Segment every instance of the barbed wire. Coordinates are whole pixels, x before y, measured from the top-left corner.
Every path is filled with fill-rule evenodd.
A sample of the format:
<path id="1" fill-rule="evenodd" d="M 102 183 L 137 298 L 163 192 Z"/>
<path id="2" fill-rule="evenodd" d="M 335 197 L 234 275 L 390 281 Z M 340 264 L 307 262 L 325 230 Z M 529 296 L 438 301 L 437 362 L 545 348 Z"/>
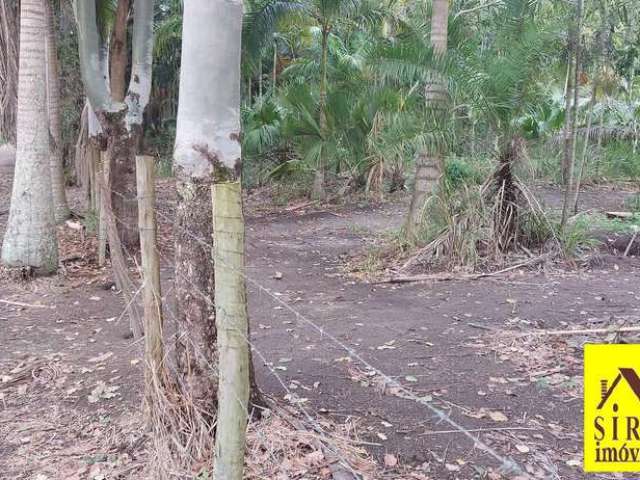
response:
<path id="1" fill-rule="evenodd" d="M 515 473 L 527 479 L 533 480 L 532 476 L 528 473 L 513 459 L 502 455 L 493 448 L 475 436 L 466 428 L 454 420 L 443 410 L 433 405 L 433 400 L 422 397 L 400 383 L 367 360 L 358 352 L 354 348 L 347 345 L 335 336 L 273 293 L 266 287 L 243 272 L 228 264 L 219 258 L 215 258 L 218 262 L 242 276 L 245 281 L 264 293 L 276 303 L 294 315 L 296 319 L 303 322 L 319 333 L 321 338 L 325 337 L 346 352 L 369 370 L 380 376 L 383 380 L 403 394 L 400 398 L 413 401 L 425 407 L 440 421 L 446 423 L 472 441 L 475 447 L 485 452 L 500 464 L 501 469 L 507 473 Z M 214 245 L 195 235 L 186 227 L 179 226 L 184 233 L 201 245 L 213 251 Z M 156 206 L 154 210 L 156 215 L 172 223 L 174 227 L 178 226 L 175 221 L 160 211 Z M 198 287 L 192 284 L 198 293 L 205 296 L 212 305 L 214 304 L 205 293 L 200 291 Z M 290 392 L 285 383 L 279 376 L 275 376 L 288 393 Z M 166 257 L 161 253 L 156 245 L 156 250 L 166 261 Z M 252 343 L 245 335 L 245 340 L 253 347 Z M 306 419 L 313 419 L 307 411 Z M 122 195 L 118 192 L 112 191 L 117 195 Z M 265 358 L 259 353 L 260 358 Z M 265 365 L 271 370 L 271 366 Z"/>
<path id="2" fill-rule="evenodd" d="M 360 478 L 360 474 L 354 470 L 349 461 L 338 449 L 333 447 L 332 439 L 325 429 L 301 403 L 295 401 L 298 396 L 290 389 L 284 379 L 276 370 L 266 356 L 246 334 L 235 327 L 234 331 L 238 333 L 256 354 L 285 391 L 289 398 L 289 402 L 294 409 L 298 409 L 324 442 L 325 448 L 348 470 L 357 478 Z M 133 301 L 144 288 L 146 280 L 142 274 L 142 270 L 135 257 L 123 244 L 123 251 L 134 263 L 142 279 L 141 284 L 129 303 L 125 307 L 119 318 L 122 318 L 131 305 Z M 175 270 L 174 272 L 182 277 L 198 295 L 200 295 L 209 306 L 220 309 L 220 305 L 216 306 L 212 299 L 187 277 Z M 203 360 L 211 372 L 217 372 L 217 367 L 209 362 L 207 356 L 202 353 L 198 345 L 192 344 L 191 346 L 199 358 Z M 181 340 L 182 336 L 176 336 L 176 341 L 169 348 L 163 341 L 163 364 L 167 365 L 165 361 L 176 348 L 176 343 Z M 163 301 L 162 310 L 167 312 L 175 323 L 180 324 L 178 319 L 171 308 L 166 306 Z M 236 395 L 235 400 L 242 406 L 247 420 L 251 420 L 251 413 L 240 399 Z M 170 264 L 171 260 L 164 255 L 156 242 L 154 248 L 158 256 Z M 130 344 L 134 345 L 143 341 L 143 336 Z M 122 223 L 121 219 L 112 212 L 113 219 Z M 172 285 L 169 290 L 174 289 L 176 285 Z M 154 211 L 158 213 L 157 206 Z M 224 261 L 220 263 L 227 265 Z"/>
<path id="3" fill-rule="evenodd" d="M 297 396 L 288 386 L 283 378 L 276 370 L 273 366 L 273 362 L 270 362 L 267 357 L 247 335 L 236 327 L 234 331 L 241 335 L 250 347 L 252 351 L 256 353 L 263 363 L 289 396 L 292 407 L 298 409 L 313 428 L 323 439 L 326 446 L 337 459 L 341 461 L 344 467 L 351 471 L 356 477 L 361 476 L 351 466 L 350 462 L 337 449 L 333 448 L 330 436 L 326 432 L 322 425 L 305 409 L 301 403 L 294 401 Z M 192 288 L 210 305 L 219 309 L 207 294 L 203 292 L 187 277 L 183 275 L 183 279 L 190 283 Z M 197 345 L 191 345 L 205 362 L 211 371 L 215 372 L 217 368 L 209 362 L 206 356 L 201 353 Z M 252 414 L 236 396 L 236 400 L 240 403 L 245 411 L 246 418 L 249 420 Z M 175 323 L 179 321 L 171 309 L 167 307 L 167 311 Z M 162 258 L 167 259 L 156 245 L 156 251 Z M 175 349 L 175 344 L 171 349 Z"/>

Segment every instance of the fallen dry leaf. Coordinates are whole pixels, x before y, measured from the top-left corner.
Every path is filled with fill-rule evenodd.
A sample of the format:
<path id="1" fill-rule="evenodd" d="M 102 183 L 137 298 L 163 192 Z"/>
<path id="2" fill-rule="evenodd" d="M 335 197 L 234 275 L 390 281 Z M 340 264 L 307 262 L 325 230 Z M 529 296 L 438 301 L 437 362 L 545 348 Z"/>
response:
<path id="1" fill-rule="evenodd" d="M 501 412 L 497 411 L 489 411 L 488 414 L 491 419 L 492 420 L 496 422 L 504 422 L 508 421 L 508 417 Z"/>
<path id="2" fill-rule="evenodd" d="M 390 468 L 397 466 L 398 462 L 398 461 L 397 457 L 391 454 L 385 454 L 384 457 L 384 463 L 385 467 Z"/>

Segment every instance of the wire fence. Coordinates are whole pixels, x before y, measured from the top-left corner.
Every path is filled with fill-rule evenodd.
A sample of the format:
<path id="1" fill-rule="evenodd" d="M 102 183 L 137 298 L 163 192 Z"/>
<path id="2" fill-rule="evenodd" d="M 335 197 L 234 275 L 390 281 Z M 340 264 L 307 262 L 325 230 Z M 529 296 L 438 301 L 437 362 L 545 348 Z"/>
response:
<path id="1" fill-rule="evenodd" d="M 342 350 L 368 370 L 379 376 L 386 384 L 400 393 L 399 397 L 423 406 L 432 415 L 434 420 L 439 423 L 443 422 L 449 425 L 453 431 L 458 432 L 472 442 L 474 447 L 484 452 L 496 462 L 503 473 L 515 475 L 523 479 L 533 480 L 532 476 L 517 462 L 512 458 L 499 452 L 480 438 L 481 432 L 468 428 L 456 421 L 443 409 L 435 405 L 438 400 L 421 396 L 392 377 L 366 359 L 358 350 L 342 341 L 328 330 L 275 294 L 267 287 L 244 271 L 240 272 L 217 257 L 218 262 L 240 274 L 246 283 L 267 296 L 277 305 L 288 312 L 300 323 L 306 325 L 319 334 L 320 338 Z M 289 398 L 294 399 L 298 396 L 289 388 L 286 381 L 273 365 L 276 364 L 255 343 L 242 332 L 240 333 L 286 393 Z M 330 436 L 326 430 L 300 402 L 291 401 L 291 405 L 298 410 L 318 434 L 323 437 L 327 446 L 331 445 Z M 183 280 L 189 283 L 193 291 L 203 298 L 210 306 L 215 306 L 213 300 L 187 277 L 182 276 Z M 181 227 L 181 231 L 204 247 L 213 251 L 214 245 L 199 237 L 188 229 Z M 336 450 L 331 451 L 352 474 L 357 475 L 346 459 Z M 155 212 L 157 216 L 177 227 L 174 219 L 161 212 L 156 205 Z M 164 263 L 170 265 L 174 262 L 164 254 L 156 244 L 155 249 Z M 162 308 L 174 321 L 178 321 L 173 311 L 169 308 Z M 143 286 L 142 284 L 135 293 L 131 301 L 135 301 Z M 127 256 L 134 260 L 135 256 L 125 249 Z M 127 305 L 120 316 L 120 320 L 125 315 L 129 305 Z M 123 222 L 114 215 L 115 222 Z M 216 367 L 208 363 L 213 372 Z M 164 355 L 168 356 L 175 345 Z M 113 191 L 117 196 L 122 194 Z M 174 274 L 180 273 L 175 269 Z M 166 291 L 163 297 L 167 296 Z"/>

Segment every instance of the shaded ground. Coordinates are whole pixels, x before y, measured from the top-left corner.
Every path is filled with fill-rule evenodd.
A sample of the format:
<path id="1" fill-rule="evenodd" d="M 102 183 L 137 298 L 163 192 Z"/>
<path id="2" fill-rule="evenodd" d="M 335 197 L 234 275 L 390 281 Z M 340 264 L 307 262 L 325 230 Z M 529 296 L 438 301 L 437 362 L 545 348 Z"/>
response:
<path id="1" fill-rule="evenodd" d="M 621 185 L 607 185 L 585 186 L 582 188 L 579 197 L 579 206 L 581 211 L 617 211 L 626 210 L 625 205 L 625 201 L 633 194 L 638 192 L 639 188 L 638 184 L 625 183 Z M 554 185 L 538 185 L 532 188 L 532 191 L 541 202 L 553 208 L 561 209 L 563 200 L 564 192 Z"/>
<path id="2" fill-rule="evenodd" d="M 419 403 L 399 391 L 396 381 L 445 413 L 503 456 L 512 458 L 535 478 L 567 479 L 632 477 L 584 475 L 581 468 L 582 408 L 582 344 L 588 341 L 604 341 L 603 336 L 529 337 L 501 334 L 505 332 L 532 332 L 551 328 L 604 327 L 639 321 L 640 263 L 634 258 L 605 257 L 595 268 L 571 272 L 547 266 L 547 271 L 525 272 L 475 281 L 454 281 L 396 286 L 361 283 L 344 274 L 343 264 L 378 241 L 380 234 L 398 227 L 406 206 L 402 203 L 373 207 L 352 207 L 328 211 L 255 216 L 248 218 L 249 300 L 258 382 L 266 393 L 334 422 L 352 424 L 362 444 L 381 460 L 390 453 L 403 465 L 415 467 L 412 478 L 388 464 L 388 478 L 447 479 L 514 478 L 514 474 L 500 474 L 497 461 Z M 123 304 L 115 292 L 101 288 L 109 273 L 89 267 L 90 258 L 67 265 L 63 276 L 26 283 L 5 278 L 0 284 L 0 375 L 7 386 L 0 391 L 0 478 L 95 478 L 106 471 L 122 473 L 122 478 L 137 478 L 132 468 L 144 455 L 140 432 L 131 428 L 140 406 L 141 372 L 139 347 L 124 339 Z M 170 220 L 173 194 L 166 181 L 160 184 L 161 219 Z M 170 297 L 172 280 L 169 245 L 164 250 L 164 293 Z M 9 175 L 1 171 L 0 199 L 5 205 Z M 28 369 L 27 379 L 17 382 L 21 363 L 38 367 Z M 312 322 L 344 345 L 347 350 L 311 326 Z M 377 372 L 358 362 L 353 355 L 361 355 Z"/>

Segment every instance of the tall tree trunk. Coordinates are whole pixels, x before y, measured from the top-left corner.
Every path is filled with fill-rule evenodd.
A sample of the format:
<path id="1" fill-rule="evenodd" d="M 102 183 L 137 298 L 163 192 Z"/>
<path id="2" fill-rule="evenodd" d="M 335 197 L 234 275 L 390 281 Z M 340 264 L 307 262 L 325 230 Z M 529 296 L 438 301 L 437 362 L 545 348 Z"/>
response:
<path id="1" fill-rule="evenodd" d="M 139 242 L 137 223 L 138 219 L 135 177 L 135 160 L 138 142 L 138 135 L 128 130 L 124 122 L 116 122 L 108 130 L 106 158 L 110 163 L 111 179 L 111 192 L 113 209 L 117 224 L 118 233 L 123 246 L 132 253 L 138 248 Z"/>
<path id="2" fill-rule="evenodd" d="M 104 72 L 103 47 L 97 28 L 96 6 L 94 2 L 89 1 L 73 0 L 78 25 L 80 68 L 86 92 L 107 139 L 107 150 L 111 158 L 116 159 L 110 175 L 125 174 L 132 177 L 124 193 L 118 191 L 111 185 L 109 189 L 116 192 L 115 197 L 125 202 L 124 211 L 113 213 L 111 198 L 103 199 L 102 207 L 106 209 L 107 231 L 111 252 L 113 270 L 117 282 L 126 296 L 130 293 L 129 288 L 132 284 L 120 249 L 122 245 L 121 238 L 129 246 L 138 244 L 139 240 L 137 233 L 137 207 L 135 197 L 135 158 L 136 140 L 142 131 L 143 112 L 149 100 L 151 86 L 153 41 L 153 22 L 154 0 L 135 0 L 132 42 L 132 57 L 131 78 L 124 103 L 113 99 L 109 86 L 109 76 Z M 131 307 L 131 325 L 134 337 L 139 330 L 137 314 Z M 118 231 L 116 221 L 127 229 L 124 235 Z M 119 170 L 117 174 L 112 173 L 114 169 Z"/>
<path id="3" fill-rule="evenodd" d="M 46 96 L 45 10 L 42 0 L 21 0 L 19 86 L 17 116 L 17 154 L 10 212 L 2 250 L 2 260 L 4 264 L 17 267 L 29 267 L 38 272 L 47 273 L 56 272 L 58 259 L 56 231 L 51 189 L 51 173 L 49 163 L 49 133 Z"/>
<path id="4" fill-rule="evenodd" d="M 575 188 L 573 193 L 572 208 L 574 214 L 578 214 L 578 205 L 581 185 L 587 159 L 587 153 L 589 144 L 591 140 L 591 133 L 593 122 L 593 111 L 597 101 L 597 92 L 599 85 L 603 83 L 605 74 L 606 56 L 606 51 L 608 40 L 608 9 L 607 0 L 600 1 L 601 18 L 601 28 L 599 34 L 596 71 L 592 87 L 592 92 L 589 106 L 587 127 L 584 139 L 584 143 L 577 174 Z"/>
<path id="5" fill-rule="evenodd" d="M 107 143 L 107 158 L 110 163 L 113 211 L 117 219 L 118 231 L 123 246 L 130 250 L 135 250 L 139 242 L 137 227 L 138 218 L 136 192 L 135 158 L 137 153 L 138 133 L 127 130 L 126 125 L 122 124 L 112 129 Z M 109 51 L 109 76 L 111 95 L 115 102 L 124 102 L 127 92 L 126 75 L 129 61 L 127 35 L 130 6 L 130 0 L 118 0 Z"/>
<path id="6" fill-rule="evenodd" d="M 52 179 L 52 190 L 55 219 L 58 223 L 65 221 L 70 215 L 65 189 L 65 181 L 62 151 L 61 117 L 60 108 L 60 87 L 56 35 L 56 25 L 53 7 L 51 2 L 42 0 L 45 5 L 46 23 L 47 87 L 47 98 L 50 140 L 50 164 Z"/>
<path id="7" fill-rule="evenodd" d="M 4 140 L 15 146 L 16 142 L 16 114 L 18 98 L 18 61 L 19 44 L 20 4 L 19 0 L 0 0 L 0 140 Z"/>
<path id="8" fill-rule="evenodd" d="M 278 48 L 277 41 L 274 40 L 273 46 L 274 50 L 273 57 L 272 80 L 272 95 L 275 95 L 277 88 L 277 77 L 278 55 Z"/>
<path id="9" fill-rule="evenodd" d="M 123 102 L 126 94 L 126 73 L 128 65 L 127 30 L 130 6 L 129 0 L 118 0 L 115 17 L 113 25 L 111 40 L 109 51 L 110 77 L 110 84 L 111 94 L 114 100 L 118 102 Z"/>
<path id="10" fill-rule="evenodd" d="M 262 58 L 259 59 L 258 70 L 258 93 L 260 101 L 262 101 L 263 95 L 263 67 Z"/>
<path id="11" fill-rule="evenodd" d="M 98 62 L 92 61 L 98 54 L 101 44 L 96 25 L 96 9 L 93 2 L 74 1 L 78 23 L 80 63 L 85 88 L 107 137 L 107 149 L 111 163 L 112 184 L 114 213 L 118 222 L 119 235 L 123 245 L 129 248 L 135 248 L 139 242 L 137 231 L 137 204 L 135 196 L 135 157 L 138 141 L 142 132 L 143 112 L 149 100 L 151 81 L 153 38 L 153 0 L 135 0 L 132 45 L 131 79 L 123 102 L 111 95 L 109 77 L 104 75 Z"/>
<path id="12" fill-rule="evenodd" d="M 576 167 L 575 181 L 573 186 L 573 190 L 571 194 L 571 210 L 574 214 L 578 214 L 578 206 L 580 190 L 586 163 L 587 161 L 587 154 L 590 141 L 593 119 L 593 110 L 596 103 L 596 95 L 598 82 L 594 80 L 587 116 L 587 122 L 582 151 Z"/>
<path id="13" fill-rule="evenodd" d="M 242 2 L 238 0 L 192 0 L 185 3 L 180 94 L 174 159 L 177 193 L 175 268 L 177 327 L 176 345 L 177 363 L 183 386 L 203 411 L 213 413 L 216 407 L 218 355 L 216 349 L 217 331 L 214 305 L 215 287 L 212 241 L 213 223 L 211 204 L 211 187 L 215 182 L 238 181 L 241 170 L 240 129 L 240 41 Z"/>
<path id="14" fill-rule="evenodd" d="M 571 154 L 572 143 L 571 121 L 570 123 L 572 109 L 573 93 L 574 62 L 575 50 L 572 37 L 569 41 L 567 68 L 567 81 L 565 91 L 565 121 L 563 133 L 563 157 L 561 167 L 561 179 L 564 186 L 568 185 L 568 177 L 569 165 Z"/>
<path id="15" fill-rule="evenodd" d="M 326 112 L 327 94 L 327 79 L 328 57 L 328 40 L 331 28 L 327 25 L 322 25 L 322 32 L 321 61 L 321 74 L 319 90 L 319 121 L 320 133 L 325 141 L 328 134 L 327 116 Z M 326 197 L 325 184 L 325 173 L 328 162 L 326 148 L 322 146 L 318 159 L 318 164 L 316 167 L 312 192 L 312 199 L 322 200 Z"/>
<path id="16" fill-rule="evenodd" d="M 439 145 L 432 145 L 428 150 L 418 152 L 416 156 L 416 164 L 415 183 L 407 219 L 405 223 L 405 230 L 408 238 L 414 241 L 418 228 L 422 222 L 423 214 L 427 199 L 435 193 L 443 170 L 443 147 Z M 446 55 L 447 47 L 449 0 L 434 0 L 431 21 L 431 43 L 437 57 L 442 58 Z M 446 79 L 442 75 L 434 73 L 425 90 L 425 99 L 428 107 L 434 111 L 434 116 L 439 119 L 444 108 L 448 95 Z"/>
<path id="17" fill-rule="evenodd" d="M 573 81 L 571 94 L 573 98 L 571 112 L 567 112 L 566 129 L 570 134 L 565 134 L 565 138 L 570 144 L 565 146 L 566 181 L 561 224 L 563 230 L 569 218 L 571 207 L 572 193 L 575 188 L 575 165 L 576 149 L 577 119 L 579 84 L 579 79 L 581 63 L 581 39 L 582 17 L 582 0 L 577 0 L 576 5 L 576 22 L 572 32 L 572 39 L 574 55 Z"/>

